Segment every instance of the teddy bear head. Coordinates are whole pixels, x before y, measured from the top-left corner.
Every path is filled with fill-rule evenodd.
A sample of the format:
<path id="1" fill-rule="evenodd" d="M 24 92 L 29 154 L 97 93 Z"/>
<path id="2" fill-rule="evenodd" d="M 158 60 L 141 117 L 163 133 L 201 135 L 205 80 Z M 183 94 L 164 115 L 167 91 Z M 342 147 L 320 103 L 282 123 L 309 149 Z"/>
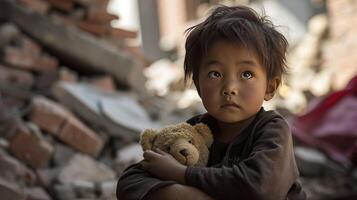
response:
<path id="1" fill-rule="evenodd" d="M 213 141 L 213 137 L 211 132 L 208 126 L 202 123 L 197 124 L 193 126 L 187 123 L 181 123 L 174 125 L 168 126 L 158 131 L 151 129 L 146 129 L 141 135 L 140 139 L 140 143 L 144 151 L 152 149 L 159 149 L 164 151 L 170 154 L 178 161 L 183 165 L 192 166 L 204 166 L 208 163 L 209 149 Z"/>

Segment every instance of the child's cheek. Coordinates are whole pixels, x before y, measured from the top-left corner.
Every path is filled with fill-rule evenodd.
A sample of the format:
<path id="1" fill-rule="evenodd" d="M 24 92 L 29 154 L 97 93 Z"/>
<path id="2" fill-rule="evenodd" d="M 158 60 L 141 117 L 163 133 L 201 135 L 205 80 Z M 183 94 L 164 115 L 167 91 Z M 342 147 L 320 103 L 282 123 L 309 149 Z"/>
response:
<path id="1" fill-rule="evenodd" d="M 253 101 L 256 99 L 259 99 L 261 96 L 261 91 L 258 90 L 260 89 L 255 86 L 257 85 L 251 84 L 245 84 L 242 88 L 241 86 L 240 92 L 241 98 L 246 100 Z"/>

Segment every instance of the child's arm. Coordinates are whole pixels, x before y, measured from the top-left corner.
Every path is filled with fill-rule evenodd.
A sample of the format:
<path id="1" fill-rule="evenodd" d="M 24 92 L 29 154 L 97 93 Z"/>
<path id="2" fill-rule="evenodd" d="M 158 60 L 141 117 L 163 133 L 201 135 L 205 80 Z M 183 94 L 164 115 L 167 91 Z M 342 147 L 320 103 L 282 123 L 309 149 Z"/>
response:
<path id="1" fill-rule="evenodd" d="M 117 184 L 117 192 L 116 190 L 117 199 L 124 200 L 140 200 L 144 198 L 150 191 L 156 188 L 164 187 L 176 183 L 173 181 L 163 181 L 159 179 L 154 177 L 142 168 L 141 162 L 131 166 L 124 171 L 120 177 Z"/>
<path id="2" fill-rule="evenodd" d="M 150 192 L 146 195 L 145 200 L 155 200 L 159 199 L 172 200 L 213 200 L 212 198 L 205 193 L 201 191 L 196 188 L 179 184 L 174 184 L 172 185 L 166 186 Z"/>

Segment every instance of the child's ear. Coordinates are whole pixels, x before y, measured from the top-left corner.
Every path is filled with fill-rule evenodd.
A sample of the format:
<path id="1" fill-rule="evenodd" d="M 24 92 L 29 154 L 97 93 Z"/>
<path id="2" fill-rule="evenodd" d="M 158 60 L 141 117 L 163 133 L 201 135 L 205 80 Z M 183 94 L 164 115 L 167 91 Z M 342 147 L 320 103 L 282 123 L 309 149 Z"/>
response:
<path id="1" fill-rule="evenodd" d="M 281 82 L 281 79 L 277 77 L 274 78 L 268 82 L 268 83 L 265 96 L 264 95 L 264 100 L 267 101 L 271 100 L 274 96 Z"/>
<path id="2" fill-rule="evenodd" d="M 193 82 L 195 86 L 199 96 L 201 97 L 200 92 L 199 84 L 197 78 L 192 80 L 194 81 Z"/>

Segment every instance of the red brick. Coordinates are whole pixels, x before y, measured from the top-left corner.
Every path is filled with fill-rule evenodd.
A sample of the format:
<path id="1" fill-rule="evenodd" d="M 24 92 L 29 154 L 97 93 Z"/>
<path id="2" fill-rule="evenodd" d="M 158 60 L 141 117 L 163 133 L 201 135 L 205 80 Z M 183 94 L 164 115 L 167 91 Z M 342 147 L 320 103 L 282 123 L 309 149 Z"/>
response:
<path id="1" fill-rule="evenodd" d="M 52 71 L 57 70 L 58 66 L 58 60 L 55 58 L 48 55 L 42 55 L 34 60 L 33 67 L 34 70 L 43 72 L 46 71 Z"/>
<path id="2" fill-rule="evenodd" d="M 70 118 L 65 125 L 62 130 L 58 135 L 59 138 L 63 141 L 71 146 L 75 149 L 84 153 L 86 153 L 90 155 L 95 156 L 99 153 L 103 146 L 103 141 L 91 130 L 78 120 L 74 118 Z"/>
<path id="3" fill-rule="evenodd" d="M 29 7 L 33 10 L 37 12 L 42 14 L 46 14 L 48 12 L 49 6 L 48 2 L 47 2 L 43 0 L 20 0 L 20 4 L 21 3 Z"/>
<path id="4" fill-rule="evenodd" d="M 79 151 L 95 156 L 101 149 L 103 145 L 103 141 L 90 129 L 80 121 L 76 117 L 63 107 L 59 104 L 45 98 L 41 97 L 37 97 L 33 99 L 33 111 L 30 118 L 35 123 L 42 129 L 47 131 L 54 135 L 59 139 L 69 145 L 73 148 Z"/>
<path id="5" fill-rule="evenodd" d="M 4 67 L 5 66 L 0 65 L 0 83 L 4 83 L 12 86 L 21 88 L 28 89 L 32 87 L 34 82 L 34 79 L 32 74 L 26 71 Z"/>
<path id="6" fill-rule="evenodd" d="M 75 2 L 81 5 L 86 7 L 90 6 L 93 2 L 93 0 L 72 0 Z"/>
<path id="7" fill-rule="evenodd" d="M 32 65 L 33 67 L 34 59 L 35 59 L 33 55 L 31 55 L 31 53 L 26 52 L 21 49 L 13 47 L 5 47 L 5 57 L 4 59 L 7 64 L 18 67 L 26 69 L 31 69 Z"/>
<path id="8" fill-rule="evenodd" d="M 87 20 L 99 23 L 109 23 L 113 20 L 119 19 L 119 17 L 118 16 L 113 14 L 107 13 L 106 9 L 102 10 L 94 9 L 95 8 L 90 8 L 88 11 L 87 16 Z"/>
<path id="9" fill-rule="evenodd" d="M 15 47 L 11 47 L 9 46 L 5 48 L 5 57 L 4 59 L 6 63 L 12 66 L 35 71 L 40 72 L 56 70 L 58 67 L 58 63 L 57 59 L 46 54 L 40 55 L 41 50 L 39 46 L 36 45 L 29 40 L 24 39 L 26 40 L 23 40 L 23 47 L 21 48 Z"/>
<path id="10" fill-rule="evenodd" d="M 34 56 L 32 57 L 39 57 L 41 55 L 42 51 L 42 49 L 40 45 L 39 45 L 31 39 L 25 36 L 22 36 L 21 39 L 21 49 L 26 52 L 32 55 Z"/>
<path id="11" fill-rule="evenodd" d="M 97 36 L 101 36 L 101 37 L 105 35 L 109 32 L 110 28 L 110 26 L 106 24 L 97 23 L 89 21 L 81 21 L 79 22 L 78 23 L 78 27 L 84 31 L 91 33 Z"/>
<path id="12" fill-rule="evenodd" d="M 24 126 L 19 128 L 15 136 L 11 139 L 10 144 L 10 149 L 13 154 L 19 159 L 26 163 L 32 167 L 37 168 L 42 168 L 47 166 L 50 159 L 54 150 L 54 148 L 43 138 L 38 133 L 32 132 L 28 127 Z"/>
<path id="13" fill-rule="evenodd" d="M 48 0 L 48 1 L 53 7 L 63 11 L 67 11 L 67 12 L 72 10 L 74 7 L 74 5 L 73 1 L 69 0 Z"/>
<path id="14" fill-rule="evenodd" d="M 38 125 L 40 128 L 55 135 L 59 133 L 63 126 L 66 122 L 66 120 L 70 115 L 68 111 L 61 105 L 42 97 L 35 97 L 32 101 L 32 112 L 30 117 L 31 121 Z"/>
<path id="15" fill-rule="evenodd" d="M 137 31 L 131 31 L 118 28 L 112 28 L 111 30 L 111 34 L 113 37 L 122 38 L 136 38 L 138 34 Z"/>

